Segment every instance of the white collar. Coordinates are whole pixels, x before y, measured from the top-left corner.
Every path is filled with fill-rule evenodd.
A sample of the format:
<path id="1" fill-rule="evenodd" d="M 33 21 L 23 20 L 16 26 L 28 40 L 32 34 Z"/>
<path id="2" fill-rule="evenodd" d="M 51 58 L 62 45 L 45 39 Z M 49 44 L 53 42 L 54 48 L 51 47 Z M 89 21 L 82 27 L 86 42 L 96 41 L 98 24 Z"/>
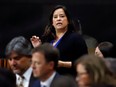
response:
<path id="1" fill-rule="evenodd" d="M 32 68 L 31 67 L 27 69 L 27 70 L 23 75 L 26 81 L 30 81 L 30 79 L 32 72 Z M 16 75 L 17 80 L 17 82 L 19 77 L 20 77 L 17 73 Z"/>
<path id="2" fill-rule="evenodd" d="M 44 86 L 50 87 L 51 84 L 53 79 L 54 79 L 54 78 L 56 74 L 56 72 L 53 72 L 53 73 L 47 80 L 43 82 L 41 80 L 40 84 L 42 85 L 46 85 Z"/>

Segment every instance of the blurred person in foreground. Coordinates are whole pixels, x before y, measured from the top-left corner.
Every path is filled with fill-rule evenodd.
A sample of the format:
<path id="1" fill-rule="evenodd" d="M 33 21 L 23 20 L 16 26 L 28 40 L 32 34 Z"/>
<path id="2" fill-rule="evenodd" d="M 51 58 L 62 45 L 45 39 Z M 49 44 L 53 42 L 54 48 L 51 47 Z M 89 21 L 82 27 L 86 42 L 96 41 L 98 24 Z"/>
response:
<path id="1" fill-rule="evenodd" d="M 16 78 L 15 74 L 11 71 L 5 68 L 0 68 L 0 87 L 16 87 Z"/>
<path id="2" fill-rule="evenodd" d="M 116 77 L 115 79 L 114 75 L 107 66 L 102 58 L 100 58 L 94 55 L 84 55 L 86 56 L 82 56 L 80 59 L 76 60 L 75 65 L 77 73 L 77 75 L 76 79 L 79 87 L 116 87 Z"/>

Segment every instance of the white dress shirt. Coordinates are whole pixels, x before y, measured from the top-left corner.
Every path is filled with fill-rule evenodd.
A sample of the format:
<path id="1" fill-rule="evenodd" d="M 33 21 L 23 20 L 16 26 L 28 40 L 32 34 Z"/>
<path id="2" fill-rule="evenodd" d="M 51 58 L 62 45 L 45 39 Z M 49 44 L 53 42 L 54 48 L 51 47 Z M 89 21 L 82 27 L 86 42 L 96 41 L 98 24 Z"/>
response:
<path id="1" fill-rule="evenodd" d="M 46 86 L 46 87 L 50 87 L 51 84 L 53 79 L 54 79 L 54 78 L 56 74 L 56 72 L 54 72 L 46 81 L 42 82 L 43 81 L 40 82 L 41 86 L 41 87 Z"/>
<path id="2" fill-rule="evenodd" d="M 24 80 L 23 81 L 23 85 L 24 87 L 28 87 L 29 85 L 30 78 L 32 74 L 32 68 L 31 67 L 23 74 Z M 22 77 L 17 74 L 16 75 L 16 84 L 19 85 L 21 80 L 20 78 Z"/>

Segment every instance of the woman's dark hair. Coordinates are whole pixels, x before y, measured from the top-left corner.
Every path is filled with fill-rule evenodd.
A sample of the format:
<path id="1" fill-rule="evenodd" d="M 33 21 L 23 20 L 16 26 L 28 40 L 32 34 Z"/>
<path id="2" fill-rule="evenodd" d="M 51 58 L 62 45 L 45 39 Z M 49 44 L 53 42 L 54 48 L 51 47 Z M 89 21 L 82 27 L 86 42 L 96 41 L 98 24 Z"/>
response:
<path id="1" fill-rule="evenodd" d="M 45 27 L 45 31 L 42 37 L 43 42 L 46 41 L 44 42 L 49 41 L 50 41 L 54 39 L 56 35 L 54 34 L 56 34 L 55 29 L 52 24 L 52 20 L 53 16 L 55 10 L 60 9 L 60 8 L 63 9 L 65 14 L 67 18 L 69 23 L 68 26 L 68 31 L 73 32 L 73 31 L 77 31 L 74 25 L 74 22 L 71 17 L 66 7 L 62 5 L 57 5 L 51 12 L 48 25 Z"/>
<path id="2" fill-rule="evenodd" d="M 104 57 L 104 58 L 107 57 L 114 57 L 115 56 L 114 45 L 110 42 L 104 41 L 106 42 L 101 42 L 98 46 L 99 50 L 100 50 Z"/>

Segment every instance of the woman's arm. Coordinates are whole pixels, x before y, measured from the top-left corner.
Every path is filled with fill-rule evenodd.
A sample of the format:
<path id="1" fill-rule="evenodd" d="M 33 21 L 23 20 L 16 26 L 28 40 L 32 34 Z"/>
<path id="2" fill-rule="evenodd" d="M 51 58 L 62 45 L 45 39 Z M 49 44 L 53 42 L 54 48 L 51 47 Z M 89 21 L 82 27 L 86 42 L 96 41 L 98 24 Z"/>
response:
<path id="1" fill-rule="evenodd" d="M 62 67 L 71 68 L 72 64 L 72 62 L 68 61 L 63 61 L 59 60 L 58 63 L 58 67 Z"/>

